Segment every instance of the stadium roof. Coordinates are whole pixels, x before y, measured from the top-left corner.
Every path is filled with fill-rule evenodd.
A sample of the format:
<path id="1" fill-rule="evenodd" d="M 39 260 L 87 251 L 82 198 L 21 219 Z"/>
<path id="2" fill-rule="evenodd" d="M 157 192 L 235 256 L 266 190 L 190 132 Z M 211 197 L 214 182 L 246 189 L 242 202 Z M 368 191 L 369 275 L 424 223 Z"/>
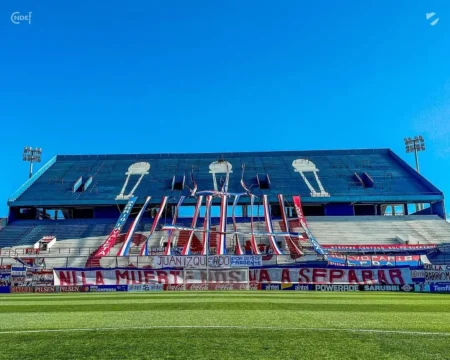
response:
<path id="1" fill-rule="evenodd" d="M 276 201 L 277 194 L 282 193 L 285 197 L 300 194 L 304 203 L 361 202 L 375 203 L 409 201 L 438 201 L 443 199 L 442 193 L 389 149 L 367 149 L 363 150 L 340 150 L 228 153 L 165 154 L 91 155 L 57 155 L 11 196 L 8 202 L 8 206 L 68 206 L 122 204 L 132 192 L 138 199 L 138 203 L 143 203 L 146 196 L 152 196 L 152 203 L 159 203 L 164 194 L 175 198 L 181 194 L 188 195 L 197 184 L 197 191 L 222 190 L 231 193 L 245 193 L 245 188 L 256 195 L 269 194 L 269 201 Z M 249 202 L 248 197 L 242 196 L 240 203 Z M 187 203 L 196 201 L 192 197 Z"/>

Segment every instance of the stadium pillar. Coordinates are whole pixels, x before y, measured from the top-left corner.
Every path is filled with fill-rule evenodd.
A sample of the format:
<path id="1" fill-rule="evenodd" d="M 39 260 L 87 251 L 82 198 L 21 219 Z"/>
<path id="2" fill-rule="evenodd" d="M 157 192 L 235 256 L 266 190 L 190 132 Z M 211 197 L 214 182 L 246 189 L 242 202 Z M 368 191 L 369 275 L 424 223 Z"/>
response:
<path id="1" fill-rule="evenodd" d="M 247 205 L 242 205 L 242 217 L 246 218 L 247 216 L 248 218 L 248 209 Z"/>

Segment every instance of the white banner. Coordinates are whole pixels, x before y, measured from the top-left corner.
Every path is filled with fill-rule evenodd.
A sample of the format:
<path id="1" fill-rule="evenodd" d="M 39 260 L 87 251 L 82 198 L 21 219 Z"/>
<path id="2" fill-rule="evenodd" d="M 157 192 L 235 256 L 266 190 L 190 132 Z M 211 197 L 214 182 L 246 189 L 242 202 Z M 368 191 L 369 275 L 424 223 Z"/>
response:
<path id="1" fill-rule="evenodd" d="M 214 283 L 248 283 L 249 276 L 248 275 L 248 269 L 187 269 L 183 272 L 185 272 L 185 283 L 187 284 Z"/>
<path id="2" fill-rule="evenodd" d="M 450 282 L 450 270 L 425 270 L 425 282 L 428 283 L 437 283 Z M 442 265 L 443 269 L 444 268 L 448 267 L 446 265 Z"/>
<path id="3" fill-rule="evenodd" d="M 54 285 L 59 286 L 90 285 L 127 285 L 150 284 L 158 283 L 161 284 L 178 284 L 183 283 L 183 271 L 179 270 L 124 269 L 98 270 L 90 270 L 54 270 Z"/>
<path id="4" fill-rule="evenodd" d="M 403 285 L 412 283 L 411 273 L 408 268 L 373 269 L 299 268 L 279 268 L 247 269 L 207 269 L 163 270 L 141 269 L 79 270 L 62 269 L 54 271 L 54 285 L 61 286 L 90 285 L 119 285 L 166 284 L 201 283 L 209 282 L 226 283 L 244 283 L 248 282 L 265 283 L 324 284 L 350 284 Z M 450 272 L 436 278 L 434 282 L 441 282 L 450 281 Z"/>
<path id="5" fill-rule="evenodd" d="M 172 268 L 176 267 L 185 268 L 204 268 L 208 267 L 217 268 L 244 267 L 255 267 L 262 266 L 262 256 L 245 255 L 241 256 L 229 255 L 221 255 L 203 256 L 199 255 L 197 256 L 153 256 L 149 257 L 149 262 L 153 268 Z"/>

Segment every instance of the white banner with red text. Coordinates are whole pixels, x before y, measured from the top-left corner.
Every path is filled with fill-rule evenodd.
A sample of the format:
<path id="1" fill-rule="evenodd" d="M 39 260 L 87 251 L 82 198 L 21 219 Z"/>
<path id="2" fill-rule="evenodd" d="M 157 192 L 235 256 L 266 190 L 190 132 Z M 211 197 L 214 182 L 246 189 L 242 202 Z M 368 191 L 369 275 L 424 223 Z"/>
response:
<path id="1" fill-rule="evenodd" d="M 348 284 L 403 285 L 412 283 L 411 272 L 408 267 L 383 269 L 367 268 L 334 269 L 330 268 L 296 268 L 226 269 L 197 269 L 175 270 L 131 269 L 124 268 L 106 269 L 54 269 L 54 285 L 59 286 L 117 285 L 162 284 L 235 283 L 283 283 L 306 284 Z"/>

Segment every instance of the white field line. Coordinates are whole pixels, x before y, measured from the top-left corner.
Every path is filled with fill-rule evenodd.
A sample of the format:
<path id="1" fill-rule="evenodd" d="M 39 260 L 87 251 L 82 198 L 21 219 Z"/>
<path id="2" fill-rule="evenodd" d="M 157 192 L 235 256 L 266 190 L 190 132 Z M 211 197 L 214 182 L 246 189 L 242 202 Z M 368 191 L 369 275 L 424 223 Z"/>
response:
<path id="1" fill-rule="evenodd" d="M 163 326 L 122 327 L 80 328 L 54 329 L 20 330 L 14 330 L 0 331 L 0 334 L 14 334 L 37 333 L 49 333 L 72 332 L 98 332 L 107 331 L 130 330 L 166 329 L 228 329 L 251 330 L 293 331 L 303 331 L 326 332 L 340 332 L 361 333 L 384 334 L 397 334 L 408 335 L 431 336 L 450 336 L 450 332 L 435 332 L 415 331 L 393 330 L 362 329 L 340 328 L 320 328 L 298 327 L 276 327 L 250 326 L 204 325 L 206 326 L 198 325 L 199 326 L 191 325 L 169 325 Z"/>

